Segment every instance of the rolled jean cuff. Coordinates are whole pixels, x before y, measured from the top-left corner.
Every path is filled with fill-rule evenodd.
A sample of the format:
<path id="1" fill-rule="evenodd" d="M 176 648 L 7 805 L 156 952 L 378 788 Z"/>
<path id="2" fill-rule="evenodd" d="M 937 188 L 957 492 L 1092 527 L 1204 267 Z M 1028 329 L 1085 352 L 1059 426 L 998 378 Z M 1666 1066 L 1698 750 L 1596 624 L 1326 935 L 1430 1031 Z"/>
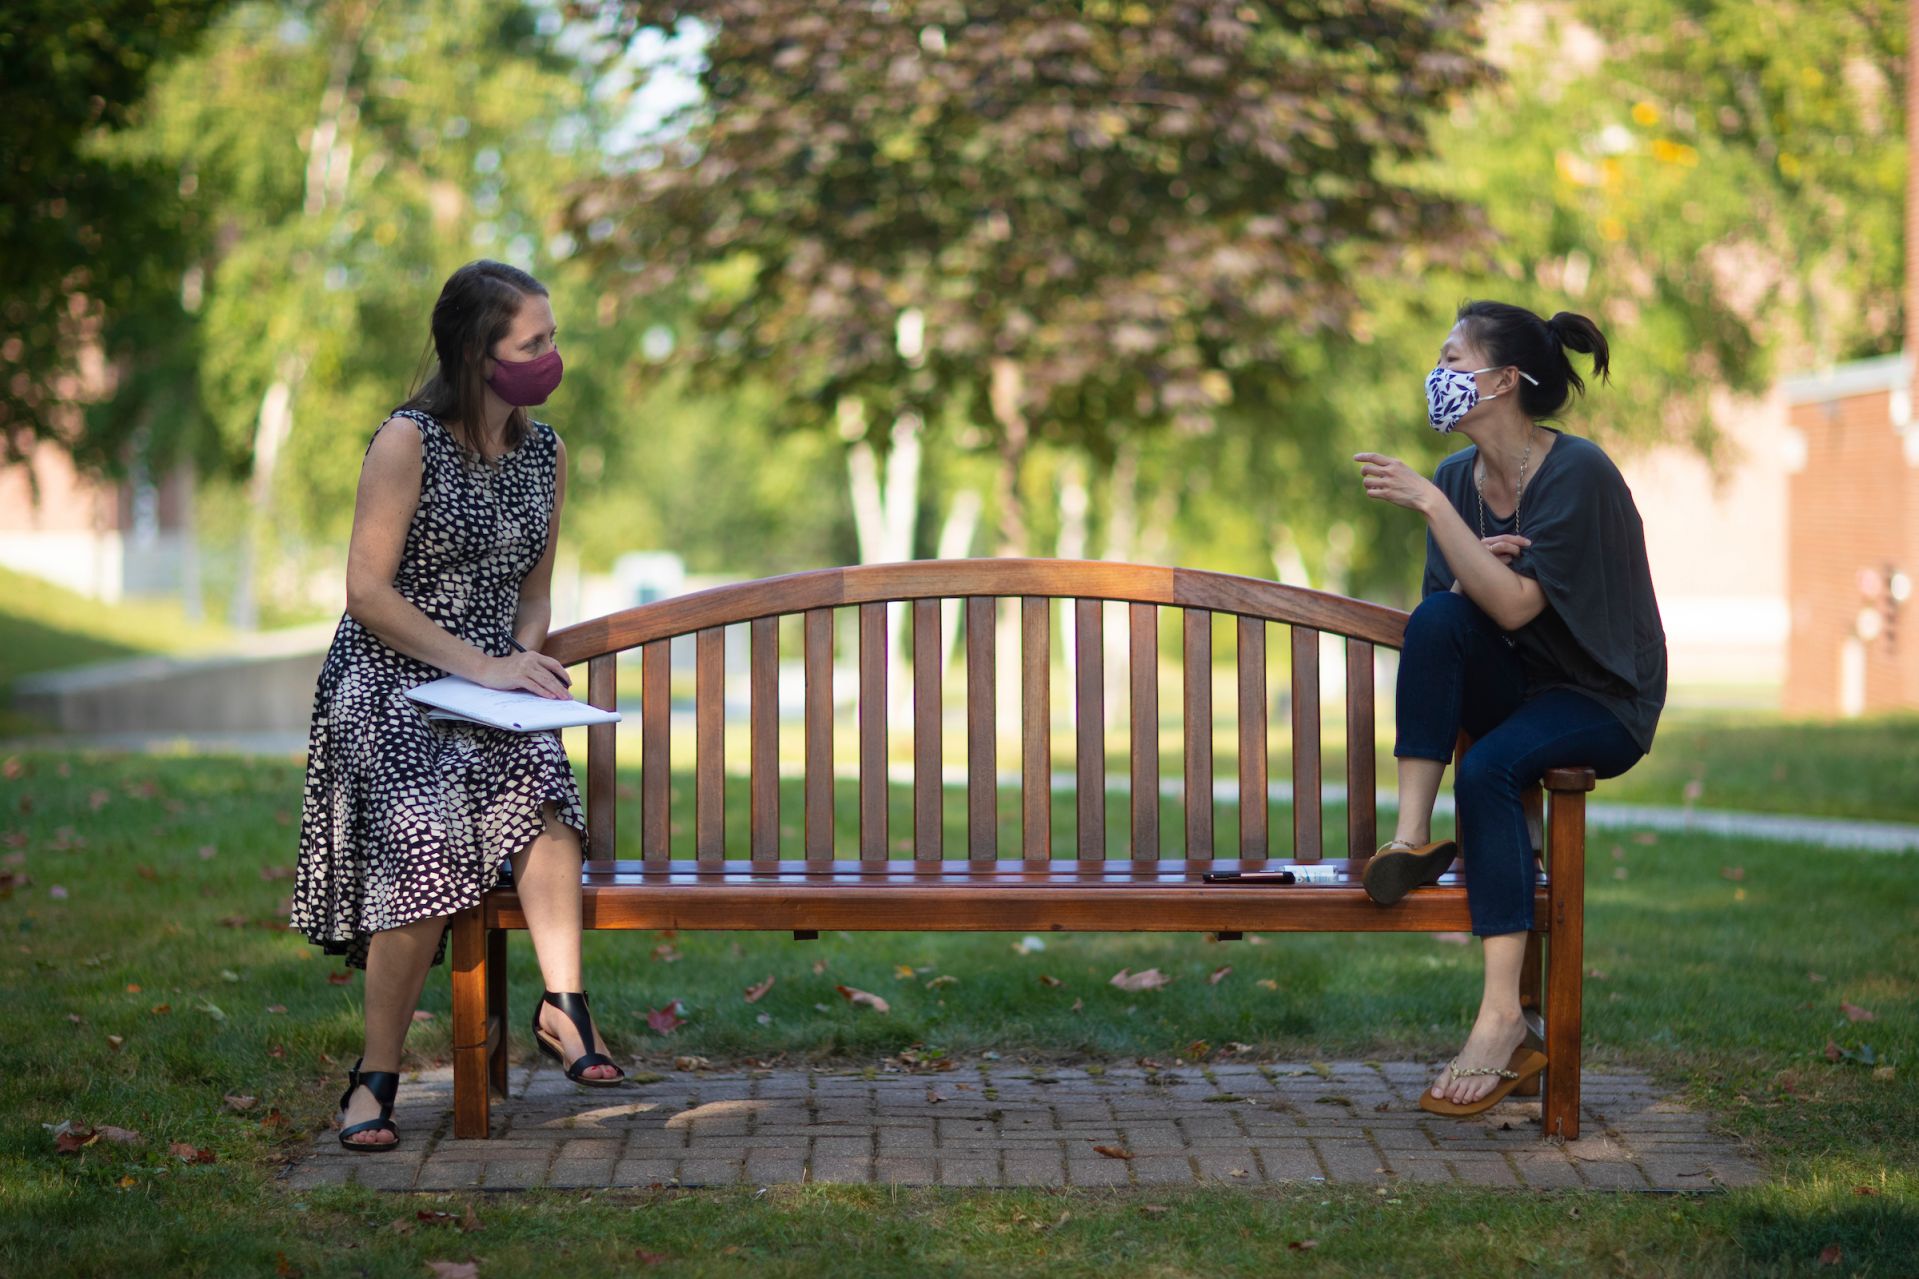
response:
<path id="1" fill-rule="evenodd" d="M 1423 749 L 1417 745 L 1408 745 L 1402 742 L 1396 742 L 1393 754 L 1396 759 L 1418 759 L 1447 764 L 1452 762 L 1454 752 L 1452 744 L 1436 752 L 1429 749 Z"/>

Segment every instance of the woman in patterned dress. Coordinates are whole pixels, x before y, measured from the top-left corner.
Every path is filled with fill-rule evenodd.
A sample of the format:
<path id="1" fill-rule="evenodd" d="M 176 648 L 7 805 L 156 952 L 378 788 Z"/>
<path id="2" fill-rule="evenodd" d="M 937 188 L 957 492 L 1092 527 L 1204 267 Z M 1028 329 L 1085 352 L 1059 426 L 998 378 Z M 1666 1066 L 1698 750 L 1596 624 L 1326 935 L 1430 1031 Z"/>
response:
<path id="1" fill-rule="evenodd" d="M 540 652 L 550 623 L 549 585 L 565 487 L 565 449 L 553 430 L 525 413 L 552 394 L 562 373 L 548 291 L 523 270 L 479 260 L 455 271 L 434 306 L 431 327 L 438 367 L 416 395 L 374 434 L 363 462 L 348 556 L 346 608 L 320 674 L 310 735 L 293 924 L 311 940 L 366 972 L 365 1051 L 341 1100 L 341 1143 L 360 1152 L 392 1149 L 399 1137 L 390 1119 L 402 1047 L 429 968 L 443 959 L 449 919 L 512 874 L 547 988 L 534 1020 L 535 1041 L 579 1083 L 610 1086 L 623 1079 L 594 1029 L 580 981 L 582 806 L 560 737 L 428 719 L 406 690 L 450 673 L 492 688 L 568 698 L 566 669 Z"/>

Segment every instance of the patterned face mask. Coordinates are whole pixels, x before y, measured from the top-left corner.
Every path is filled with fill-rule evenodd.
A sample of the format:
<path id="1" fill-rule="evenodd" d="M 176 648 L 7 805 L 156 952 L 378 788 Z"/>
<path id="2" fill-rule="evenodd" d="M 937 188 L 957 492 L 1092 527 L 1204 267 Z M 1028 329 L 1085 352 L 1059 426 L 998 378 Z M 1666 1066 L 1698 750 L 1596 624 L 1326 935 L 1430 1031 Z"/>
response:
<path id="1" fill-rule="evenodd" d="M 1492 366 L 1473 371 L 1453 370 L 1439 364 L 1429 375 L 1425 383 L 1429 424 L 1440 433 L 1450 433 L 1464 417 L 1481 401 L 1498 398 L 1498 394 L 1481 396 L 1476 383 L 1476 375 L 1503 366 Z M 1519 375 L 1537 387 L 1537 380 L 1520 370 Z"/>

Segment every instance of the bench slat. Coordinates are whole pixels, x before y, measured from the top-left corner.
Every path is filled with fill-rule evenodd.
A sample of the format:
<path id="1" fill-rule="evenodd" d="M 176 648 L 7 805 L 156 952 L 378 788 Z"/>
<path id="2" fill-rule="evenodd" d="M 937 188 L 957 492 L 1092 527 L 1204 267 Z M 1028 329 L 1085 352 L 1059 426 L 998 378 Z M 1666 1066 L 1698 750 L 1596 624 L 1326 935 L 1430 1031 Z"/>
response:
<path id="1" fill-rule="evenodd" d="M 1269 843 L 1267 795 L 1269 776 L 1266 661 L 1266 624 L 1261 618 L 1240 615 L 1238 619 L 1239 851 L 1241 858 L 1263 859 L 1267 855 Z"/>
<path id="2" fill-rule="evenodd" d="M 641 800 L 642 854 L 649 861 L 664 861 L 669 855 L 670 809 L 670 769 L 669 696 L 670 640 L 648 642 L 642 649 L 642 771 Z"/>
<path id="3" fill-rule="evenodd" d="M 1104 797 L 1105 745 L 1103 654 L 1103 602 L 1097 599 L 1075 600 L 1075 620 L 1077 819 L 1077 846 L 1079 858 L 1089 860 L 1105 858 L 1105 808 Z"/>
<path id="4" fill-rule="evenodd" d="M 696 846 L 700 860 L 722 860 L 725 854 L 724 797 L 724 629 L 715 626 L 697 633 L 696 664 Z"/>
<path id="5" fill-rule="evenodd" d="M 778 617 L 756 618 L 751 625 L 750 738 L 750 824 L 751 856 L 757 861 L 777 861 L 779 854 L 778 703 Z"/>
<path id="6" fill-rule="evenodd" d="M 1021 604 L 1022 636 L 1022 853 L 1027 860 L 1047 861 L 1051 855 L 1051 775 L 1050 600 L 1043 597 L 1023 597 Z"/>
<path id="7" fill-rule="evenodd" d="M 833 853 L 832 769 L 833 765 L 832 679 L 833 614 L 830 608 L 808 609 L 804 615 L 805 729 L 804 787 L 805 797 L 805 852 L 808 859 L 831 860 Z"/>
<path id="8" fill-rule="evenodd" d="M 1160 780 L 1158 642 L 1158 609 L 1152 604 L 1129 605 L 1130 642 L 1129 659 L 1131 698 L 1131 849 L 1134 861 L 1156 861 L 1159 857 L 1159 794 Z"/>
<path id="9" fill-rule="evenodd" d="M 968 850 L 970 859 L 994 861 L 998 854 L 997 773 L 997 726 L 995 713 L 997 600 L 993 597 L 974 597 L 965 602 L 968 757 Z"/>
<path id="10" fill-rule="evenodd" d="M 587 731 L 587 858 L 608 859 L 615 855 L 617 844 L 617 789 L 615 724 L 591 725 Z M 617 656 L 609 654 L 588 661 L 587 696 L 588 703 L 603 710 L 617 710 Z"/>
<path id="11" fill-rule="evenodd" d="M 1211 678 L 1211 612 L 1188 607 L 1183 616 L 1184 756 L 1186 855 L 1190 858 L 1208 858 L 1213 853 L 1213 723 Z"/>
<path id="12" fill-rule="evenodd" d="M 1322 836 L 1319 680 L 1320 631 L 1295 625 L 1292 629 L 1292 725 L 1294 805 L 1294 855 L 1301 860 L 1316 861 L 1323 855 Z"/>
<path id="13" fill-rule="evenodd" d="M 943 858 L 941 678 L 941 636 L 939 600 L 923 599 L 913 602 L 914 755 L 913 802 L 915 859 L 937 861 Z"/>
<path id="14" fill-rule="evenodd" d="M 1377 848 L 1374 646 L 1369 642 L 1350 638 L 1346 640 L 1347 721 L 1348 851 L 1351 857 L 1370 856 Z"/>
<path id="15" fill-rule="evenodd" d="M 886 605 L 880 602 L 859 605 L 859 717 L 860 751 L 859 765 L 860 855 L 863 860 L 883 861 L 887 858 L 888 820 L 887 732 L 888 728 L 887 677 L 888 647 Z"/>

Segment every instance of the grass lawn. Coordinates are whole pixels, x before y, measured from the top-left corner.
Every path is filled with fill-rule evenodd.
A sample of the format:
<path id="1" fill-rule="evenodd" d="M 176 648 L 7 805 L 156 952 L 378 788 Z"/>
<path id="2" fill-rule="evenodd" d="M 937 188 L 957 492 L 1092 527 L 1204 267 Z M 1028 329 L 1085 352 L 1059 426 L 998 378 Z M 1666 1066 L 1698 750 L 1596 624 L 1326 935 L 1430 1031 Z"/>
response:
<path id="1" fill-rule="evenodd" d="M 815 1186 L 736 1191 L 395 1197 L 348 1188 L 291 1195 L 271 1183 L 279 1162 L 326 1125 L 359 1039 L 360 978 L 332 985 L 336 964 L 276 925 L 293 855 L 300 771 L 285 760 L 41 755 L 16 757 L 0 767 L 0 992 L 9 1013 L 0 1055 L 0 1273 L 427 1275 L 426 1261 L 478 1258 L 480 1275 L 626 1273 L 640 1250 L 668 1257 L 659 1274 L 1268 1273 L 1307 1264 L 1335 1273 L 1540 1271 L 1637 1274 L 1836 1273 L 1817 1259 L 1836 1245 L 1842 1273 L 1909 1274 L 1919 1253 L 1919 953 L 1912 859 L 1697 838 L 1596 845 L 1589 884 L 1587 1042 L 1592 1062 L 1635 1065 L 1714 1111 L 1777 1175 L 1769 1186 L 1704 1198 L 1521 1193 L 1430 1187 L 1090 1192 L 903 1190 Z M 660 936 L 589 935 L 589 984 L 616 1054 L 774 1055 L 857 1069 L 907 1045 L 1058 1059 L 1173 1057 L 1195 1041 L 1247 1043 L 1256 1058 L 1438 1057 L 1456 1050 L 1477 997 L 1478 958 L 1468 947 L 1420 936 L 1286 937 L 1222 944 L 1191 936 L 1050 935 L 1042 952 L 1016 954 L 1007 935 L 831 935 L 807 945 L 769 934 Z M 450 1024 L 444 971 L 434 972 L 410 1047 L 421 1063 L 445 1055 Z M 136 1129 L 144 1140 L 60 1156 L 46 1127 L 62 1121 Z M 539 988 L 524 935 L 510 943 L 516 1019 Z M 1105 983 L 1119 967 L 1159 967 L 1176 979 L 1162 991 L 1123 993 Z M 485 1229 L 474 1235 L 416 1221 L 415 1210 L 473 1205 Z M 644 1010 L 680 997 L 690 1021 L 669 1041 L 645 1028 Z M 880 1018 L 833 995 L 839 982 L 886 994 L 894 1012 Z M 166 1153 L 174 1141 L 212 1152 L 213 1164 L 188 1164 Z M 948 799 L 949 849 L 963 849 L 963 805 Z M 740 991 L 771 973 L 778 984 L 755 1006 Z M 227 1093 L 260 1098 L 245 1114 L 225 1107 Z M 1204 976 L 1224 962 L 1235 972 L 1215 987 Z"/>

